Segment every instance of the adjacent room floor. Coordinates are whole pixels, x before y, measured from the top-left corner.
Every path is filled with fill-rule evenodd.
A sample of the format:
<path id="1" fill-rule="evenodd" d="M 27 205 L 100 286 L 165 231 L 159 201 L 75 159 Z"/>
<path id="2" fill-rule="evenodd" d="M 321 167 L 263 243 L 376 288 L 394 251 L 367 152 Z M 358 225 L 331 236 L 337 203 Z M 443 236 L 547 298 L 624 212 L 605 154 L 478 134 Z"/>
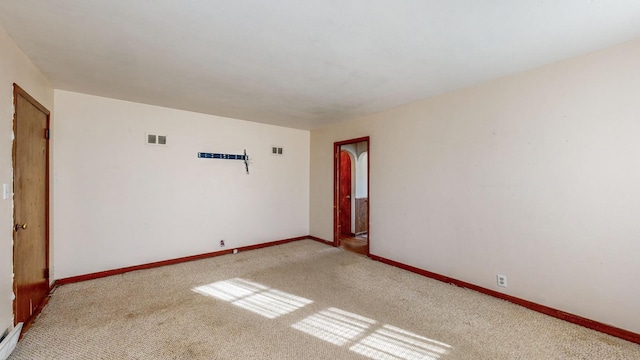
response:
<path id="1" fill-rule="evenodd" d="M 367 255 L 368 243 L 368 237 L 366 233 L 362 235 L 350 236 L 342 235 L 340 239 L 340 246 L 345 250 L 350 251 L 356 253 Z"/>

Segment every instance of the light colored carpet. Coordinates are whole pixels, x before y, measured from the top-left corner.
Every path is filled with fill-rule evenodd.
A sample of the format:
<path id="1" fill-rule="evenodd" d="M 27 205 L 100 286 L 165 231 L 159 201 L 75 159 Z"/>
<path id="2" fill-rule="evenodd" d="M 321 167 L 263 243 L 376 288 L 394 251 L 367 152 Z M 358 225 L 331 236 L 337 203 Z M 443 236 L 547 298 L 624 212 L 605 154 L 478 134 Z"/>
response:
<path id="1" fill-rule="evenodd" d="M 59 287 L 38 319 L 19 344 L 10 359 L 331 359 L 445 359 L 640 359 L 640 345 L 635 344 L 537 313 L 495 298 L 433 280 L 309 240 L 166 267 L 140 271 Z"/>

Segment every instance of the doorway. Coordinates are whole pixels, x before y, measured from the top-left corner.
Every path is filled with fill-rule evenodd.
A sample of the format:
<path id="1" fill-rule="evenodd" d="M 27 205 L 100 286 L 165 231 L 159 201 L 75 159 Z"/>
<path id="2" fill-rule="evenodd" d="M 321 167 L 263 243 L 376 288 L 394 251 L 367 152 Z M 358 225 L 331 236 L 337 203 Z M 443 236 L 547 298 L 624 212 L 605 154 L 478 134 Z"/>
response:
<path id="1" fill-rule="evenodd" d="M 369 214 L 370 210 L 369 201 L 369 156 L 370 140 L 368 136 L 334 143 L 334 234 L 333 245 L 357 253 L 369 255 L 370 251 Z"/>
<path id="2" fill-rule="evenodd" d="M 13 182 L 14 201 L 13 264 L 14 278 L 13 282 L 15 298 L 14 303 L 14 324 L 32 321 L 49 291 L 49 130 L 50 112 L 22 89 L 14 83 L 14 127 L 13 160 L 14 175 Z"/>

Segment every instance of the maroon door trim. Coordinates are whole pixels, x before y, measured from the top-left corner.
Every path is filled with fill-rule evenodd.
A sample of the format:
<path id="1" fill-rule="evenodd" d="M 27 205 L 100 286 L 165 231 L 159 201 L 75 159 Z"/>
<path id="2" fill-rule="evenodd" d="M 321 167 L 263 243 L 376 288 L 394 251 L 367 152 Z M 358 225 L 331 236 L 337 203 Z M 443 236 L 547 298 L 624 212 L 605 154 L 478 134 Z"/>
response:
<path id="1" fill-rule="evenodd" d="M 368 231 L 367 252 L 367 256 L 370 256 L 371 229 L 369 225 L 370 219 L 370 210 L 371 206 L 370 191 L 370 170 L 371 156 L 370 151 L 371 143 L 369 135 L 364 137 L 356 138 L 342 141 L 334 142 L 334 164 L 333 179 L 334 187 L 333 224 L 333 246 L 340 246 L 340 229 L 338 225 L 339 221 L 339 190 L 338 183 L 339 185 L 340 148 L 343 145 L 353 144 L 365 141 L 367 142 L 367 152 L 368 156 L 367 169 L 368 176 L 367 177 L 367 197 L 369 200 L 369 206 L 367 210 L 367 227 Z"/>

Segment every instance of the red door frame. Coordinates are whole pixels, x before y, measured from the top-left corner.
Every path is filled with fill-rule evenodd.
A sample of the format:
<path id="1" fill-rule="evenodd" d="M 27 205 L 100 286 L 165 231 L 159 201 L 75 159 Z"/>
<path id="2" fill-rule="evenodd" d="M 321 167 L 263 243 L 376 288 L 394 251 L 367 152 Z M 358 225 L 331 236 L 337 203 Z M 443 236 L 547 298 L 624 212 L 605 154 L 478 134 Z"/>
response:
<path id="1" fill-rule="evenodd" d="M 369 205 L 367 208 L 367 229 L 368 233 L 367 250 L 367 257 L 370 253 L 371 232 L 369 224 L 370 222 L 370 209 L 371 205 L 370 192 L 370 164 L 371 158 L 370 149 L 371 145 L 369 136 L 335 142 L 334 145 L 334 172 L 333 176 L 334 186 L 333 236 L 333 246 L 340 246 L 340 238 L 338 222 L 339 222 L 339 173 L 340 147 L 343 145 L 353 144 L 365 141 L 367 142 L 367 152 L 368 156 L 367 167 L 367 196 Z"/>

